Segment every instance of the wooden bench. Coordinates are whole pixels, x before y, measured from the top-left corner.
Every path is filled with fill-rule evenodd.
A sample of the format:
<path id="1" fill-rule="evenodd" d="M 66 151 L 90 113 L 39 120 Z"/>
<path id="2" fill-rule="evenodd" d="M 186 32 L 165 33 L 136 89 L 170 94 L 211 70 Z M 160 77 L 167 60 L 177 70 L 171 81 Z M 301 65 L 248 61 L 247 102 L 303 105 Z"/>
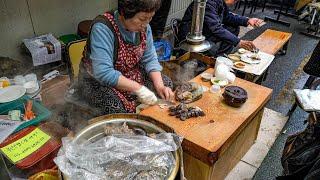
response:
<path id="1" fill-rule="evenodd" d="M 288 42 L 292 35 L 292 33 L 285 32 L 268 29 L 265 31 L 253 41 L 253 42 L 258 49 L 266 53 L 270 54 L 275 55 L 281 50 L 287 50 Z"/>
<path id="2" fill-rule="evenodd" d="M 174 131 L 183 137 L 184 163 L 185 175 L 188 180 L 211 179 L 223 179 L 228 173 L 239 161 L 255 141 L 259 129 L 264 107 L 270 98 L 272 90 L 268 88 L 237 78 L 233 84 L 244 88 L 248 93 L 248 101 L 239 108 L 234 108 L 229 106 L 224 103 L 220 93 L 215 93 L 205 92 L 202 98 L 191 105 L 200 107 L 207 115 L 203 117 L 191 118 L 185 121 L 181 121 L 173 116 L 169 116 L 168 109 L 162 109 L 156 105 L 143 110 L 140 114 L 151 117 L 175 130 Z M 211 86 L 211 82 L 203 82 L 199 75 L 190 81 L 192 81 L 207 87 Z M 214 70 L 210 68 L 206 72 L 212 74 Z"/>

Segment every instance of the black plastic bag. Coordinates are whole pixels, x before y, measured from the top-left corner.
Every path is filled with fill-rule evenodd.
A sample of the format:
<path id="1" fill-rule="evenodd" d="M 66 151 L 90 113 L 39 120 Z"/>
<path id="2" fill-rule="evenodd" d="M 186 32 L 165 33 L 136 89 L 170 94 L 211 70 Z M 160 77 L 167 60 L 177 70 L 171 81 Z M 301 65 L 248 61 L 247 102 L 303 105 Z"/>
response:
<path id="1" fill-rule="evenodd" d="M 281 162 L 284 169 L 284 175 L 277 178 L 278 179 L 303 179 L 307 180 L 320 179 L 320 123 L 316 121 L 320 118 L 320 114 L 312 113 L 310 118 L 309 116 L 309 123 L 306 129 L 299 133 L 292 135 L 287 138 L 281 159 Z"/>

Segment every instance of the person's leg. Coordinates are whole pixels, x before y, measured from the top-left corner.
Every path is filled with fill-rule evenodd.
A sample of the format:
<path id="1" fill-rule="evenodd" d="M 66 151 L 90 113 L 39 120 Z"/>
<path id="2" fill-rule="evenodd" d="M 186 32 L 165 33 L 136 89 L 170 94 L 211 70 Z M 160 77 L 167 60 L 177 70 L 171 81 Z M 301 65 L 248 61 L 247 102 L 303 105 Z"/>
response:
<path id="1" fill-rule="evenodd" d="M 81 83 L 81 95 L 84 99 L 89 105 L 95 108 L 102 114 L 99 115 L 103 115 L 117 113 L 127 113 L 127 112 L 122 102 L 115 92 L 114 92 L 112 88 L 105 86 L 102 85 L 97 81 L 93 79 L 88 79 L 84 78 Z"/>
<path id="2" fill-rule="evenodd" d="M 151 21 L 150 24 L 152 30 L 153 36 L 156 39 L 160 39 L 162 36 L 163 35 L 166 24 L 167 19 L 170 9 L 172 0 L 162 0 L 161 6 L 159 10 L 157 11 L 156 12 Z"/>
<path id="3" fill-rule="evenodd" d="M 234 45 L 226 42 L 220 41 L 219 47 L 217 51 L 217 56 L 222 56 L 224 54 L 228 54 L 232 52 L 234 47 Z M 223 25 L 223 27 L 232 33 L 236 36 L 238 36 L 240 31 L 240 27 L 238 26 L 233 26 Z"/>
<path id="4" fill-rule="evenodd" d="M 231 53 L 234 47 L 232 44 L 221 41 L 216 41 L 218 40 L 213 41 L 209 39 L 210 43 L 211 41 L 212 46 L 210 50 L 208 50 L 207 54 L 215 57 L 220 56 L 224 56 L 222 55 L 227 54 Z"/>
<path id="5" fill-rule="evenodd" d="M 223 27 L 236 36 L 238 36 L 240 31 L 240 27 L 238 26 L 223 25 Z"/>

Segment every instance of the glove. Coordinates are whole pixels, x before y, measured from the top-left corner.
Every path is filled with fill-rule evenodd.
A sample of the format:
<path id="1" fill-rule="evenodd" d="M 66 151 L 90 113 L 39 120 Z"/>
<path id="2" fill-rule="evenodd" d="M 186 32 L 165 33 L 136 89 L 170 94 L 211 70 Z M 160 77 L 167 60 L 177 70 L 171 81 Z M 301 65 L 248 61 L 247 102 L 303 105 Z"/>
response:
<path id="1" fill-rule="evenodd" d="M 142 86 L 139 90 L 135 91 L 135 93 L 138 97 L 138 99 L 141 103 L 149 105 L 153 105 L 156 104 L 157 100 L 157 98 L 155 94 L 146 87 L 144 86 Z"/>

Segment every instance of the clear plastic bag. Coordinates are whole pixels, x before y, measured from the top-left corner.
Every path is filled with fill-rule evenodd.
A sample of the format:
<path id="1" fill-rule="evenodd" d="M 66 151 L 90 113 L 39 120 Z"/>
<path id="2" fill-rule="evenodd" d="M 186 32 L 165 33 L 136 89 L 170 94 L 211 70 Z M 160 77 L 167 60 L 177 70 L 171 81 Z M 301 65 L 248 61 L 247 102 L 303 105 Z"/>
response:
<path id="1" fill-rule="evenodd" d="M 87 142 L 80 145 L 76 144 L 69 138 L 63 138 L 62 141 L 63 145 L 54 161 L 58 166 L 61 171 L 71 179 L 144 179 L 166 179 L 171 172 L 175 164 L 175 160 L 172 152 L 177 150 L 180 146 L 183 139 L 175 134 L 167 133 L 161 133 L 152 138 L 147 136 L 119 134 L 105 137 L 95 142 Z"/>

